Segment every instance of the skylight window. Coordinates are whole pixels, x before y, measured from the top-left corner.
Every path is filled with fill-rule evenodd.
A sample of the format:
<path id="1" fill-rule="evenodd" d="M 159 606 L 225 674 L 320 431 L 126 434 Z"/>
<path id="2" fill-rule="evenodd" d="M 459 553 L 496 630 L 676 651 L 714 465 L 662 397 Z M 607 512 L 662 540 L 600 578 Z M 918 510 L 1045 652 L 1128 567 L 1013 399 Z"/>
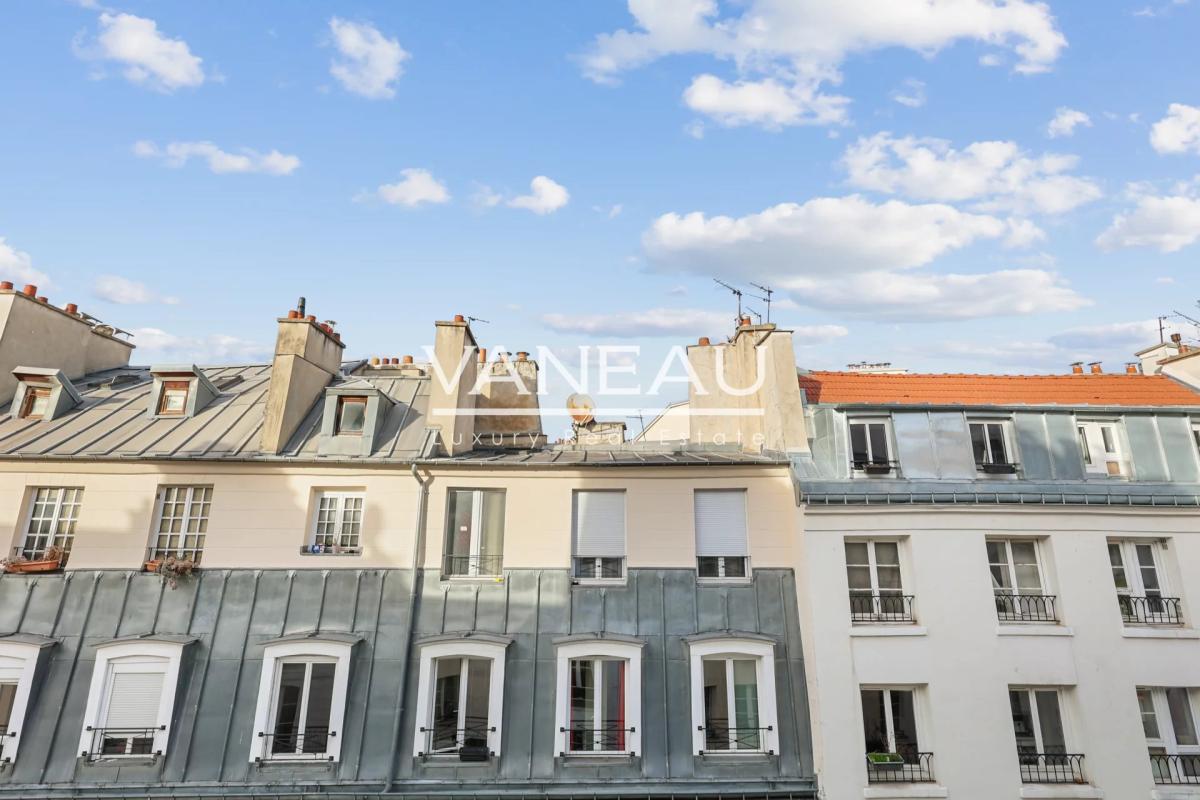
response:
<path id="1" fill-rule="evenodd" d="M 46 417 L 50 407 L 51 389 L 47 387 L 31 387 L 26 390 L 20 414 L 21 418 L 30 419 L 42 419 Z"/>
<path id="2" fill-rule="evenodd" d="M 164 416 L 180 416 L 185 415 L 190 385 L 189 381 L 163 381 L 158 405 L 157 414 Z"/>

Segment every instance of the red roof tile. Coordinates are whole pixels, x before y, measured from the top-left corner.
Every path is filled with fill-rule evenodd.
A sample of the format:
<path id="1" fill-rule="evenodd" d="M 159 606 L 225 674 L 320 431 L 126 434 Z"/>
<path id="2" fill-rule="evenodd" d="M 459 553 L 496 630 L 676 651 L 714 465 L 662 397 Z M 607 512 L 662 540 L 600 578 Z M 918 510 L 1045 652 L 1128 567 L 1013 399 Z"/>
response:
<path id="1" fill-rule="evenodd" d="M 1200 394 L 1167 377 L 1158 375 L 1101 374 L 1039 375 L 900 374 L 813 371 L 798 377 L 809 403 L 845 404 L 1007 406 L 1017 405 L 1200 406 Z"/>

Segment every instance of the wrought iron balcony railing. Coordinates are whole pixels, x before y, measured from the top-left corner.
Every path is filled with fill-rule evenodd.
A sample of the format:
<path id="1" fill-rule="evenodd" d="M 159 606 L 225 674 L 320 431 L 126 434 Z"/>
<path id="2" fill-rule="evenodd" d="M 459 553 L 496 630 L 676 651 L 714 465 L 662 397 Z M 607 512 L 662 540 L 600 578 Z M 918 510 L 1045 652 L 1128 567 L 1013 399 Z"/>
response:
<path id="1" fill-rule="evenodd" d="M 995 603 L 999 620 L 1007 622 L 1057 622 L 1056 605 L 1057 596 L 1045 594 L 1020 594 L 996 591 L 995 596 Z"/>
<path id="2" fill-rule="evenodd" d="M 461 555 L 445 554 L 443 558 L 442 573 L 444 577 L 496 576 L 501 574 L 502 560 L 502 554 L 480 555 Z"/>
<path id="3" fill-rule="evenodd" d="M 162 755 L 161 751 L 156 749 L 156 734 L 165 730 L 165 726 L 145 728 L 95 728 L 88 726 L 85 730 L 91 734 L 89 748 L 80 754 L 86 761 L 94 761 L 107 758 L 128 757 L 156 758 Z"/>
<path id="4" fill-rule="evenodd" d="M 579 579 L 591 580 L 600 579 L 620 579 L 624 577 L 624 557 L 574 557 L 574 578 Z"/>
<path id="5" fill-rule="evenodd" d="M 1200 785 L 1200 754 L 1172 754 L 1150 753 L 1150 760 L 1155 784 L 1174 785 Z"/>
<path id="6" fill-rule="evenodd" d="M 935 781 L 932 766 L 933 753 L 920 752 L 914 748 L 900 746 L 895 753 L 866 753 L 868 783 L 926 783 Z"/>
<path id="7" fill-rule="evenodd" d="M 1117 596 L 1123 620 L 1127 624 L 1162 625 L 1183 625 L 1181 599 L 1172 597 L 1122 595 Z"/>
<path id="8" fill-rule="evenodd" d="M 710 719 L 707 725 L 698 725 L 696 730 L 704 732 L 704 748 L 699 754 L 752 752 L 757 753 L 765 752 L 769 755 L 773 755 L 775 751 L 766 749 L 766 733 L 774 730 L 773 726 L 757 727 L 730 727 L 727 720 L 719 719 Z"/>
<path id="9" fill-rule="evenodd" d="M 565 749 L 560 752 L 559 756 L 574 755 L 601 755 L 608 754 L 627 755 L 631 757 L 636 755 L 629 746 L 631 734 L 635 733 L 636 729 L 632 727 L 627 728 L 616 725 L 606 725 L 598 727 L 590 727 L 578 725 L 559 729 L 563 736 Z"/>
<path id="10" fill-rule="evenodd" d="M 332 760 L 333 757 L 327 754 L 329 739 L 337 735 L 336 731 L 330 731 L 328 727 L 308 726 L 304 731 L 284 730 L 282 726 L 273 733 L 258 732 L 258 737 L 264 741 L 262 755 L 255 761 L 286 760 Z"/>
<path id="11" fill-rule="evenodd" d="M 494 755 L 489 746 L 489 734 L 496 732 L 496 727 L 489 726 L 487 718 L 473 717 L 466 717 L 462 728 L 457 728 L 458 721 L 456 716 L 450 719 L 434 720 L 433 727 L 422 727 L 418 730 L 425 738 L 424 750 L 420 753 L 420 757 L 439 756 L 453 756 L 465 761 L 486 761 Z"/>
<path id="12" fill-rule="evenodd" d="M 850 597 L 851 618 L 853 622 L 878 623 L 912 623 L 915 619 L 913 611 L 915 597 L 910 595 L 887 593 L 869 593 L 851 592 Z"/>
<path id="13" fill-rule="evenodd" d="M 1027 783 L 1076 784 L 1087 784 L 1083 769 L 1084 756 L 1080 754 L 1052 753 L 1041 753 L 1019 750 L 1018 757 L 1022 782 Z"/>

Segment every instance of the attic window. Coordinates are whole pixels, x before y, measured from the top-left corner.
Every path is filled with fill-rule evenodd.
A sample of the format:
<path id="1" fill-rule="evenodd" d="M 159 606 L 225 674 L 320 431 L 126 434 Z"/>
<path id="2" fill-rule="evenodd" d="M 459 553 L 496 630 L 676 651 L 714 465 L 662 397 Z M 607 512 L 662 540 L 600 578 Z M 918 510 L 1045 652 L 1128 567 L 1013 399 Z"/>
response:
<path id="1" fill-rule="evenodd" d="M 25 393 L 20 413 L 20 418 L 31 419 L 44 419 L 49 409 L 51 391 L 50 387 L 30 386 Z"/>
<path id="2" fill-rule="evenodd" d="M 366 413 L 367 398 L 363 396 L 344 396 L 338 397 L 335 434 L 362 435 L 364 428 Z"/>
<path id="3" fill-rule="evenodd" d="M 189 381 L 163 381 L 158 405 L 157 414 L 164 416 L 183 416 L 186 411 L 189 388 Z"/>

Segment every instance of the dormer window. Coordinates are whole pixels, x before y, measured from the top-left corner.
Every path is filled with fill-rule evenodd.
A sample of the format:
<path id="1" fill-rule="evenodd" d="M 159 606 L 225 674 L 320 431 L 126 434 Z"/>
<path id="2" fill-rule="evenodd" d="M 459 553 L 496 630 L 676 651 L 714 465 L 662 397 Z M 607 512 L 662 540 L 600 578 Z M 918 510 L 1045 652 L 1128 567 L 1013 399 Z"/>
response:
<path id="1" fill-rule="evenodd" d="M 183 416 L 186 412 L 190 383 L 186 380 L 163 381 L 158 406 L 157 413 L 162 416 Z"/>
<path id="2" fill-rule="evenodd" d="M 17 366 L 11 373 L 17 382 L 9 412 L 9 418 L 48 421 L 57 419 L 83 403 L 82 397 L 62 372 L 56 369 Z"/>
<path id="3" fill-rule="evenodd" d="M 26 419 L 45 419 L 50 406 L 51 391 L 50 387 L 36 387 L 30 386 L 26 390 L 19 417 Z"/>
<path id="4" fill-rule="evenodd" d="M 367 404 L 367 398 L 360 396 L 343 396 L 338 398 L 336 422 L 336 435 L 361 435 L 364 429 Z"/>
<path id="5" fill-rule="evenodd" d="M 849 426 L 850 451 L 852 468 L 855 473 L 867 475 L 887 475 L 892 473 L 895 465 L 891 458 L 890 429 L 889 419 L 881 417 L 850 419 Z"/>
<path id="6" fill-rule="evenodd" d="M 969 422 L 970 433 L 975 462 L 978 470 L 988 474 L 1015 474 L 1016 466 L 1012 459 L 1006 422 L 1002 420 L 978 420 Z"/>

